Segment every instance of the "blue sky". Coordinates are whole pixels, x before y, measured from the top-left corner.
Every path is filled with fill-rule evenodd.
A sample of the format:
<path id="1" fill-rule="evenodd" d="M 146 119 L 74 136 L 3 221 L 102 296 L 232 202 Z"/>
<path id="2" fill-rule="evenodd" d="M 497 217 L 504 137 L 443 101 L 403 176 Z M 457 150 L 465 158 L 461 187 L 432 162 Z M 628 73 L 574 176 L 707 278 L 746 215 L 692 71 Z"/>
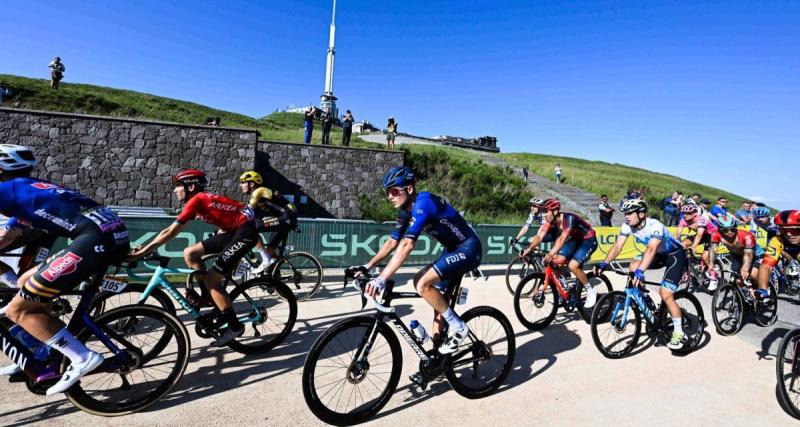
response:
<path id="1" fill-rule="evenodd" d="M 395 115 L 403 131 L 423 135 L 498 136 L 502 150 L 546 153 L 617 162 L 681 176 L 751 197 L 756 196 L 779 208 L 800 207 L 796 165 L 800 157 L 800 2 L 784 1 L 621 1 L 599 2 L 573 1 L 338 1 L 335 91 L 342 108 L 352 108 L 357 118 L 384 124 L 386 116 Z M 170 1 L 4 1 L 0 38 L 0 73 L 47 77 L 47 62 L 59 54 L 67 65 L 66 81 L 91 83 L 158 94 L 259 117 L 291 104 L 315 104 L 322 93 L 331 4 L 327 1 Z"/>

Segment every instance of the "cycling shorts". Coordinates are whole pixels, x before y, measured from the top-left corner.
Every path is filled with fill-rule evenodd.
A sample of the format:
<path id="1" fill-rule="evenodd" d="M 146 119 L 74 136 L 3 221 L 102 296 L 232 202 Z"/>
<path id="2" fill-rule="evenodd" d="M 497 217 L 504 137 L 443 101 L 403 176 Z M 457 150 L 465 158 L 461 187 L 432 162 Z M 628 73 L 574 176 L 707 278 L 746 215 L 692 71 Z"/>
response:
<path id="1" fill-rule="evenodd" d="M 128 233 L 123 225 L 117 225 L 113 230 L 103 233 L 99 227 L 94 226 L 77 235 L 69 246 L 46 259 L 33 276 L 25 284 L 20 290 L 19 295 L 29 301 L 47 303 L 61 293 L 71 290 L 95 273 L 104 273 L 109 266 L 119 264 L 129 252 L 130 248 Z"/>
<path id="2" fill-rule="evenodd" d="M 482 245 L 480 239 L 476 238 L 470 238 L 452 250 L 446 250 L 438 260 L 430 265 L 437 273 L 442 280 L 434 286 L 442 292 L 446 292 L 456 283 L 461 279 L 463 275 L 479 266 L 482 258 Z"/>
<path id="3" fill-rule="evenodd" d="M 574 260 L 582 266 L 591 256 L 597 248 L 598 244 L 596 238 L 593 237 L 579 241 L 572 239 L 567 240 L 558 253 L 559 256 L 565 257 L 567 261 Z"/>
<path id="4" fill-rule="evenodd" d="M 679 248 L 674 251 L 667 253 L 657 253 L 648 269 L 654 269 L 665 268 L 664 275 L 660 286 L 669 290 L 675 293 L 679 288 L 680 283 L 684 272 L 687 266 L 687 257 L 684 248 Z M 639 255 L 636 259 L 641 260 L 644 255 Z"/>
<path id="5" fill-rule="evenodd" d="M 242 258 L 255 247 L 258 237 L 255 224 L 251 221 L 248 221 L 228 233 L 221 233 L 215 234 L 201 242 L 204 250 L 205 254 L 219 254 L 212 268 L 219 273 L 225 275 L 230 274 L 239 263 Z"/>
<path id="6" fill-rule="evenodd" d="M 18 263 L 18 270 L 20 274 L 37 264 L 41 263 L 47 256 L 57 237 L 42 230 L 29 228 L 22 231 L 22 234 L 13 241 L 7 246 L 3 248 L 3 251 L 10 251 L 24 247 L 23 251 Z"/>
<path id="7" fill-rule="evenodd" d="M 700 240 L 699 245 L 704 245 L 704 250 L 708 250 L 708 248 L 711 243 L 711 233 L 706 230 Z M 695 239 L 696 233 L 686 234 L 682 240 L 688 240 L 692 243 Z"/>
<path id="8" fill-rule="evenodd" d="M 259 219 L 256 223 L 257 232 L 273 232 L 268 244 L 267 247 L 275 249 L 279 247 L 287 239 L 290 232 L 296 228 L 296 221 L 291 220 L 287 221 L 282 220 L 276 217 L 266 217 Z"/>

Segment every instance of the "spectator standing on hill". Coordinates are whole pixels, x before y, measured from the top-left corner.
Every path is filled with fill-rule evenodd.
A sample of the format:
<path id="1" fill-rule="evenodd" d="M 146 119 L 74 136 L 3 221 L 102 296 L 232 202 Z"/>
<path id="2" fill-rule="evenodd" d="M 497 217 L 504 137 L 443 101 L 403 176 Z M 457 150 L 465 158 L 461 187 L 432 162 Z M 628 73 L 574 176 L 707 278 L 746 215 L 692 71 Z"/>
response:
<path id="1" fill-rule="evenodd" d="M 556 180 L 559 183 L 561 183 L 562 170 L 560 166 L 560 164 L 557 164 L 554 169 Z"/>
<path id="2" fill-rule="evenodd" d="M 522 171 L 524 179 L 527 183 L 528 180 L 529 174 L 527 167 L 523 167 Z"/>
<path id="3" fill-rule="evenodd" d="M 12 93 L 10 89 L 6 87 L 5 87 L 4 83 L 1 79 L 0 82 L 0 104 L 2 104 L 5 98 L 9 97 Z"/>
<path id="4" fill-rule="evenodd" d="M 61 60 L 60 56 L 55 58 L 48 66 L 50 68 L 51 88 L 53 90 L 58 90 L 60 81 L 63 79 L 63 74 L 65 71 L 65 67 Z"/>
<path id="5" fill-rule="evenodd" d="M 389 117 L 387 125 L 387 138 L 386 136 L 387 144 L 387 149 L 392 150 L 394 149 L 396 134 L 397 134 L 398 124 L 393 117 Z"/>
<path id="6" fill-rule="evenodd" d="M 680 201 L 678 192 L 673 192 L 672 196 L 665 198 L 663 204 L 664 221 L 664 225 L 668 227 L 676 226 L 678 222 L 678 217 L 679 207 Z"/>
<path id="7" fill-rule="evenodd" d="M 727 213 L 727 206 L 728 200 L 724 197 L 720 196 L 717 200 L 716 205 L 711 208 L 710 213 L 712 217 L 712 220 L 716 221 L 716 218 L 721 215 Z"/>
<path id="8" fill-rule="evenodd" d="M 601 197 L 601 201 L 598 207 L 601 226 L 612 226 L 612 222 L 611 220 L 615 209 L 611 207 L 608 201 L 608 196 L 604 194 Z"/>
<path id="9" fill-rule="evenodd" d="M 310 105 L 304 114 L 304 144 L 311 144 L 311 141 L 313 132 L 314 120 L 316 113 L 316 108 Z"/>
<path id="10" fill-rule="evenodd" d="M 328 111 L 324 111 L 322 118 L 322 137 L 321 141 L 322 145 L 330 145 L 330 134 L 334 119 L 332 114 Z"/>
<path id="11" fill-rule="evenodd" d="M 352 127 L 354 122 L 354 118 L 350 110 L 346 110 L 346 113 L 342 121 L 342 128 L 343 132 L 342 137 L 342 146 L 349 146 L 352 133 Z"/>
<path id="12" fill-rule="evenodd" d="M 692 194 L 690 198 L 691 199 L 691 203 L 697 205 L 699 204 L 702 196 L 698 193 L 696 192 Z"/>

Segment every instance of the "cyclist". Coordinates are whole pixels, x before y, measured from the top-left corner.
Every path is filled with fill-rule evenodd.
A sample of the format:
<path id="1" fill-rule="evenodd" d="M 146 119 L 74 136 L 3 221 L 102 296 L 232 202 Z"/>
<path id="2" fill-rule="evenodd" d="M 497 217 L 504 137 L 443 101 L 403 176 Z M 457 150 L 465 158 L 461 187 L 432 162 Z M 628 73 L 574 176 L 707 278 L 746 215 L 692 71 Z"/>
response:
<path id="1" fill-rule="evenodd" d="M 534 197 L 530 199 L 530 211 L 526 221 L 515 238 L 510 243 L 511 247 L 518 243 L 521 238 L 528 232 L 529 228 L 535 221 L 540 227 L 543 220 L 543 215 L 541 211 L 544 200 L 539 197 Z M 551 231 L 543 240 L 544 243 L 553 241 L 559 236 L 555 233 Z"/>
<path id="2" fill-rule="evenodd" d="M 37 163 L 30 148 L 5 144 L 0 146 L 0 212 L 11 219 L 6 226 L 6 236 L 18 237 L 23 230 L 38 229 L 73 241 L 68 247 L 47 259 L 38 269 L 31 269 L 23 273 L 18 282 L 24 285 L 5 309 L 8 318 L 38 340 L 63 354 L 71 362 L 58 382 L 47 390 L 46 395 L 65 392 L 84 375 L 98 367 L 105 360 L 101 354 L 91 351 L 72 334 L 61 321 L 50 315 L 49 303 L 61 292 L 71 290 L 92 275 L 105 272 L 107 267 L 122 260 L 129 249 L 129 236 L 125 225 L 114 212 L 77 192 L 30 176 L 33 168 Z M 4 370 L 3 374 L 13 374 L 20 371 L 12 367 Z"/>
<path id="3" fill-rule="evenodd" d="M 552 261 L 556 264 L 568 263 L 568 268 L 585 288 L 587 292 L 587 296 L 584 306 L 589 309 L 595 305 L 597 296 L 596 291 L 590 283 L 582 267 L 596 249 L 597 243 L 595 232 L 590 224 L 574 213 L 562 212 L 560 201 L 551 198 L 544 201 L 545 219 L 537 234 L 532 240 L 528 248 L 523 251 L 524 256 L 537 248 L 543 242 L 546 235 L 552 230 L 556 230 L 559 234 L 552 247 L 544 259 L 545 263 Z"/>
<path id="4" fill-rule="evenodd" d="M 449 291 L 449 287 L 466 273 L 478 267 L 482 257 L 482 244 L 477 235 L 458 212 L 442 198 L 427 192 L 417 192 L 414 174 L 410 167 L 393 167 L 385 175 L 382 183 L 389 200 L 398 210 L 398 218 L 394 231 L 376 255 L 362 268 L 371 269 L 394 251 L 394 255 L 381 273 L 367 284 L 365 294 L 373 298 L 380 295 L 388 281 L 405 261 L 413 249 L 420 234 L 425 231 L 442 245 L 445 249 L 441 257 L 418 272 L 414 277 L 413 281 L 417 291 L 434 309 L 434 340 L 440 334 L 443 317 L 449 326 L 447 336 L 438 349 L 441 354 L 453 353 L 469 332 L 469 328 L 449 306 L 442 294 Z"/>
<path id="5" fill-rule="evenodd" d="M 800 261 L 800 210 L 786 210 L 778 213 L 774 218 L 775 225 L 778 227 L 779 234 L 770 239 L 766 249 L 766 253 L 762 261 L 758 271 L 758 284 L 759 290 L 756 291 L 763 297 L 769 297 L 768 287 L 770 275 L 772 271 L 782 256 L 788 259 Z"/>
<path id="6" fill-rule="evenodd" d="M 214 305 L 220 310 L 223 319 L 228 326 L 217 339 L 211 343 L 215 346 L 223 346 L 244 333 L 244 326 L 237 318 L 229 295 L 221 285 L 225 277 L 238 265 L 241 258 L 255 246 L 258 236 L 252 214 L 243 204 L 232 199 L 205 191 L 208 182 L 205 173 L 196 169 L 189 169 L 176 174 L 172 180 L 175 187 L 173 192 L 180 203 L 185 205 L 175 222 L 160 232 L 150 243 L 133 251 L 128 258 L 134 261 L 152 252 L 173 238 L 186 227 L 189 221 L 197 219 L 218 227 L 220 232 L 200 242 L 185 248 L 183 252 L 185 264 L 196 270 L 203 270 L 202 257 L 206 254 L 220 253 L 211 270 L 203 276 L 203 287 L 210 292 Z"/>
<path id="7" fill-rule="evenodd" d="M 739 272 L 741 279 L 747 281 L 756 277 L 761 260 L 764 254 L 764 249 L 756 243 L 756 237 L 752 232 L 738 229 L 739 221 L 730 214 L 726 213 L 718 216 L 717 222 L 718 228 L 712 235 L 710 239 L 709 256 L 709 265 L 714 265 L 717 247 L 722 244 L 730 251 L 731 271 Z M 712 282 L 713 287 L 709 286 L 708 290 L 713 292 L 716 288 L 716 282 Z"/>
<path id="8" fill-rule="evenodd" d="M 681 209 L 683 216 L 674 235 L 675 238 L 680 239 L 685 228 L 695 232 L 694 237 L 688 235 L 682 242 L 684 248 L 689 249 L 689 253 L 693 255 L 696 251 L 697 245 L 704 245 L 704 250 L 701 257 L 704 264 L 708 269 L 708 275 L 710 279 L 710 286 L 716 287 L 715 283 L 718 282 L 717 273 L 709 262 L 708 250 L 710 242 L 710 238 L 713 233 L 717 231 L 715 224 L 704 216 L 700 214 L 696 205 L 684 205 Z"/>
<path id="9" fill-rule="evenodd" d="M 276 250 L 287 238 L 290 231 L 295 229 L 297 225 L 296 207 L 285 198 L 270 189 L 263 186 L 263 178 L 257 171 L 246 171 L 240 177 L 240 188 L 243 193 L 250 196 L 249 207 L 253 210 L 256 220 L 256 228 L 258 232 L 274 232 L 266 248 L 259 237 L 256 246 L 263 257 L 261 265 L 254 269 L 253 273 L 257 274 L 265 270 L 274 263 L 277 256 Z"/>
<path id="10" fill-rule="evenodd" d="M 767 234 L 766 243 L 770 242 L 773 237 L 778 234 L 778 229 L 774 222 L 774 219 L 769 217 L 770 209 L 764 206 L 760 206 L 753 209 L 753 214 L 756 226 L 764 230 Z"/>
<path id="11" fill-rule="evenodd" d="M 621 225 L 620 233 L 614 245 L 609 251 L 603 262 L 594 267 L 595 274 L 599 274 L 607 268 L 609 263 L 615 259 L 622 250 L 628 238 L 632 235 L 637 242 L 646 245 L 645 251 L 630 262 L 629 270 L 633 273 L 632 283 L 636 286 L 640 286 L 645 277 L 645 272 L 649 269 L 657 269 L 666 267 L 659 291 L 659 294 L 667 308 L 673 321 L 674 329 L 667 347 L 673 350 L 679 350 L 684 346 L 688 339 L 682 329 L 681 310 L 674 298 L 674 293 L 678 290 L 680 281 L 686 266 L 687 259 L 684 248 L 679 241 L 672 236 L 664 225 L 656 219 L 647 217 L 648 204 L 642 199 L 632 199 L 624 202 L 621 211 L 625 216 L 625 223 Z"/>

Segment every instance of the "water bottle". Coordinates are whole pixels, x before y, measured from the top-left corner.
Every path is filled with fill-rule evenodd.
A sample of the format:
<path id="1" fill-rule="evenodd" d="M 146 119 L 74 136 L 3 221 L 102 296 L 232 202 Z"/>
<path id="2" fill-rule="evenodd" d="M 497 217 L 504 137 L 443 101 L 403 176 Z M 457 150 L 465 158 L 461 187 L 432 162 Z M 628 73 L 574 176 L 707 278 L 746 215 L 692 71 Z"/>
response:
<path id="1" fill-rule="evenodd" d="M 458 305 L 462 305 L 466 303 L 468 295 L 468 288 L 462 287 L 460 290 L 459 294 Z"/>
<path id="2" fill-rule="evenodd" d="M 24 344 L 37 360 L 43 361 L 49 358 L 51 348 L 31 335 L 18 325 L 14 325 L 9 331 L 18 341 Z"/>
<path id="3" fill-rule="evenodd" d="M 425 328 L 415 319 L 410 322 L 410 327 L 412 331 L 418 340 L 424 345 L 430 338 Z"/>

